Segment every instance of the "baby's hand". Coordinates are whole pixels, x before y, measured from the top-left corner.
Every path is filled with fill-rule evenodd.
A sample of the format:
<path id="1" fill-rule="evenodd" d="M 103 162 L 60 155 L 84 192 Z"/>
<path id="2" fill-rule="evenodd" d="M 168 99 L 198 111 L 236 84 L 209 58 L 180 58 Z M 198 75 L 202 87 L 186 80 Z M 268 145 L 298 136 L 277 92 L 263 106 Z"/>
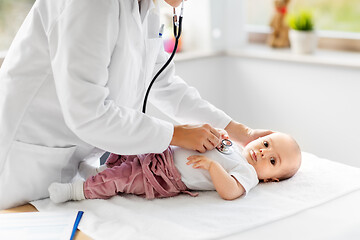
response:
<path id="1" fill-rule="evenodd" d="M 215 147 L 219 147 L 217 148 L 221 147 L 222 143 L 222 140 L 225 139 L 229 139 L 229 136 L 226 130 L 218 128 L 216 128 L 216 129 L 220 135 L 220 143 Z"/>
<path id="2" fill-rule="evenodd" d="M 220 135 L 220 139 L 222 140 L 223 139 L 229 139 L 229 136 L 226 130 L 218 128 L 216 128 L 216 129 Z"/>
<path id="3" fill-rule="evenodd" d="M 213 161 L 213 160 L 210 159 L 202 155 L 193 155 L 187 158 L 188 160 L 187 165 L 193 164 L 193 168 L 199 168 L 207 170 L 209 170 Z"/>

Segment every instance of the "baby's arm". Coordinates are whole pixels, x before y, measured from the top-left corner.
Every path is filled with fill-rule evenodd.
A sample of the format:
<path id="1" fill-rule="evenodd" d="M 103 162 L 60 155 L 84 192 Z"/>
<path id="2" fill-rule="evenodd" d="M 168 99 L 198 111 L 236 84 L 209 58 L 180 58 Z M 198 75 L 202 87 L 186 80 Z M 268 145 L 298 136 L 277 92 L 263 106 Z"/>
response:
<path id="1" fill-rule="evenodd" d="M 237 198 L 241 196 L 245 191 L 242 185 L 233 177 L 228 173 L 225 170 L 219 163 L 201 155 L 195 155 L 188 157 L 189 162 L 188 160 L 187 164 L 193 164 L 193 168 L 200 168 L 208 170 L 215 188 L 218 193 L 223 199 L 228 200 L 232 200 Z"/>

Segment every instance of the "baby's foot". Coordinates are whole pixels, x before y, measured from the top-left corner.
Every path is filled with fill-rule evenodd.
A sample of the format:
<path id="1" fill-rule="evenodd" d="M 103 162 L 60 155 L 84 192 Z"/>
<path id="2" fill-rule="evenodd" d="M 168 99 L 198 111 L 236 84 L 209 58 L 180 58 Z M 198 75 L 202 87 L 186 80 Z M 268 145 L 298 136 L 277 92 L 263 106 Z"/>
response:
<path id="1" fill-rule="evenodd" d="M 49 191 L 50 199 L 55 203 L 60 203 L 65 202 L 71 200 L 81 200 L 85 199 L 85 197 L 83 191 L 83 181 L 76 181 L 78 182 L 70 183 L 53 183 L 49 186 L 48 191 Z"/>
<path id="2" fill-rule="evenodd" d="M 51 200 L 55 203 L 60 203 L 65 202 L 69 200 L 71 200 L 71 183 L 52 183 L 49 187 L 48 189 L 50 197 Z"/>
<path id="3" fill-rule="evenodd" d="M 85 179 L 89 178 L 89 177 L 97 175 L 100 171 L 101 172 L 108 168 L 107 167 L 105 164 L 100 166 L 101 167 L 95 167 L 91 165 L 90 165 L 84 161 L 79 163 L 79 170 L 80 176 L 84 178 Z"/>
<path id="4" fill-rule="evenodd" d="M 78 169 L 81 177 L 83 177 L 85 179 L 90 178 L 88 177 L 94 176 L 98 173 L 97 170 L 97 168 L 91 165 L 84 161 L 82 162 L 80 162 L 79 165 Z"/>

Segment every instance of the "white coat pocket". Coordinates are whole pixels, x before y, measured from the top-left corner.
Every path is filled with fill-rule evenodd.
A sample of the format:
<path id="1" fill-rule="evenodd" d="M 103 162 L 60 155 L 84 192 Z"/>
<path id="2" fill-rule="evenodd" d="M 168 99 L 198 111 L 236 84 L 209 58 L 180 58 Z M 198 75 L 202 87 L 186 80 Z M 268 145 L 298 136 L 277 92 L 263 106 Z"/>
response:
<path id="1" fill-rule="evenodd" d="M 48 186 L 53 182 L 60 182 L 62 177 L 61 175 L 63 169 L 68 163 L 76 148 L 76 146 L 61 148 L 55 148 L 14 141 L 11 147 L 2 172 L 0 176 L 0 195 L 2 196 L 6 195 L 6 202 L 11 205 L 17 205 L 25 203 L 29 201 L 48 197 Z M 7 205 L 2 198 L 0 205 L 2 206 Z"/>
<path id="2" fill-rule="evenodd" d="M 152 80 L 152 76 L 156 73 L 158 69 L 156 68 L 155 67 L 163 41 L 161 38 L 154 38 L 152 39 L 148 39 L 146 43 L 146 79 L 147 85 Z"/>

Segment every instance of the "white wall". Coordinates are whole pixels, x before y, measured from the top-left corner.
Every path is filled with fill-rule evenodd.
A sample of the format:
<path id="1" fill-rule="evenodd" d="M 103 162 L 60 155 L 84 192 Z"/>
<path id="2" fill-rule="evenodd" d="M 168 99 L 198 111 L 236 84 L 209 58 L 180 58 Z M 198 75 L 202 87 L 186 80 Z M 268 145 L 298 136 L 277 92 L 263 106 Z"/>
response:
<path id="1" fill-rule="evenodd" d="M 246 15 L 245 8 L 246 1 L 242 0 L 210 0 L 210 18 L 212 42 L 212 50 L 222 50 L 238 48 L 242 46 L 246 43 L 247 39 L 247 34 L 245 30 Z"/>
<path id="2" fill-rule="evenodd" d="M 222 100 L 226 98 L 226 88 L 222 86 L 227 83 L 227 76 L 222 75 L 226 72 L 224 64 L 227 58 L 228 57 L 212 57 L 210 58 L 206 58 L 189 60 L 176 62 L 176 71 L 177 75 L 181 76 L 189 85 L 193 86 L 198 89 L 202 98 L 207 100 L 217 107 L 221 109 L 226 109 L 226 102 Z M 159 111 L 155 108 L 150 103 L 147 112 L 148 114 L 168 120 L 174 123 L 176 123 L 171 119 L 164 115 Z"/>
<path id="3" fill-rule="evenodd" d="M 203 97 L 224 110 L 235 119 L 254 128 L 265 128 L 288 133 L 297 139 L 303 151 L 310 152 L 322 157 L 360 167 L 360 154 L 357 153 L 360 148 L 358 138 L 360 131 L 360 116 L 359 112 L 360 96 L 360 69 L 354 69 L 342 67 L 330 67 L 326 66 L 283 62 L 235 57 L 222 57 L 177 63 L 177 73 L 185 79 L 189 84 L 197 87 Z"/>

